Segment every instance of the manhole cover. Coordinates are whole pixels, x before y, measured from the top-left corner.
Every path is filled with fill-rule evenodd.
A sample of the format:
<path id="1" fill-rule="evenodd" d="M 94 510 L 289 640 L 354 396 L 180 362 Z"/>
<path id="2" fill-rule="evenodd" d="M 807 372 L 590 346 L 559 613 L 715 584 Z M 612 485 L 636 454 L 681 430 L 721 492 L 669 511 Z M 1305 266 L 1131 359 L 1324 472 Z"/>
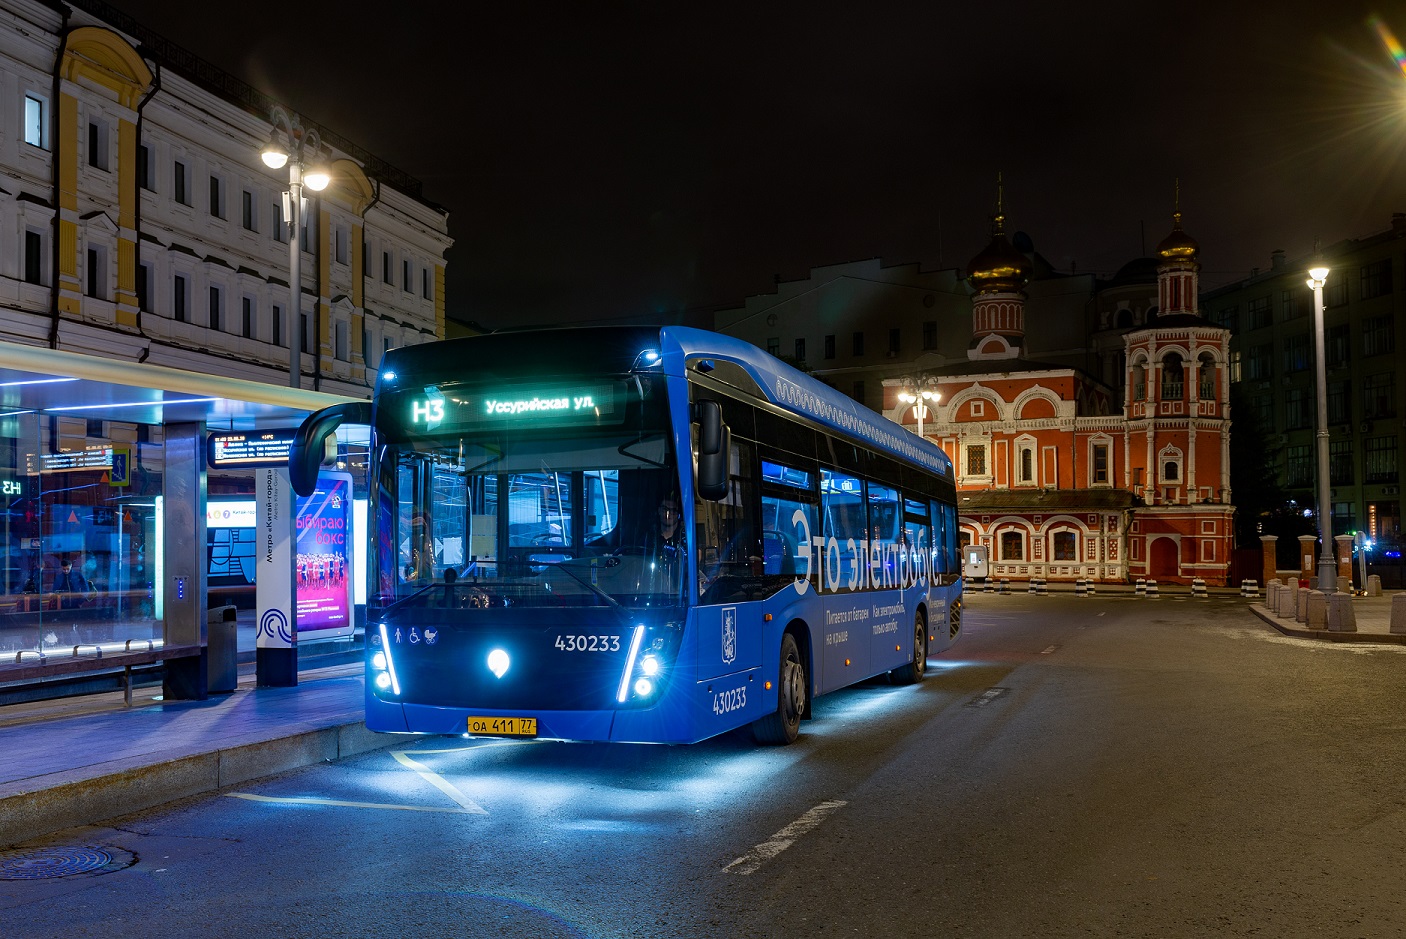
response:
<path id="1" fill-rule="evenodd" d="M 0 852 L 0 880 L 31 880 L 55 878 L 125 868 L 135 862 L 135 857 L 129 852 L 116 848 L 84 846 L 56 846 L 29 850 Z"/>

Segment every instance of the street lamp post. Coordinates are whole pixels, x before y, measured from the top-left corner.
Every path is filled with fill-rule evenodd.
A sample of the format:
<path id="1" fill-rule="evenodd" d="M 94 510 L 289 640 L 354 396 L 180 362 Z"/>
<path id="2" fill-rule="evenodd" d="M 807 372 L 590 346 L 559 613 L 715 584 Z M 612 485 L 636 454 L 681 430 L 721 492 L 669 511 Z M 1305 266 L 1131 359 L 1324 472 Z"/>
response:
<path id="1" fill-rule="evenodd" d="M 297 115 L 290 116 L 282 107 L 274 106 L 270 119 L 273 126 L 268 143 L 261 152 L 262 161 L 272 169 L 289 168 L 289 189 L 283 194 L 289 246 L 290 284 L 290 302 L 287 333 L 290 352 L 290 387 L 301 387 L 301 341 L 303 337 L 301 299 L 301 242 L 302 191 L 304 185 L 317 192 L 325 189 L 330 180 L 329 174 L 320 164 L 309 166 L 308 160 L 320 160 L 321 138 L 315 128 L 304 128 Z M 286 148 L 280 138 L 280 131 L 287 142 Z"/>
<path id="2" fill-rule="evenodd" d="M 1333 548 L 1329 478 L 1329 433 L 1328 429 L 1323 290 L 1329 269 L 1321 265 L 1309 270 L 1307 284 L 1313 290 L 1317 396 L 1317 503 L 1320 543 L 1318 566 L 1318 589 L 1324 593 L 1333 593 L 1336 588 L 1336 566 L 1332 553 Z"/>
<path id="3" fill-rule="evenodd" d="M 899 391 L 897 396 L 900 401 L 912 404 L 917 423 L 917 436 L 924 437 L 923 423 L 928 401 L 936 402 L 940 401 L 941 396 L 939 392 L 933 390 L 923 381 L 906 385 Z"/>

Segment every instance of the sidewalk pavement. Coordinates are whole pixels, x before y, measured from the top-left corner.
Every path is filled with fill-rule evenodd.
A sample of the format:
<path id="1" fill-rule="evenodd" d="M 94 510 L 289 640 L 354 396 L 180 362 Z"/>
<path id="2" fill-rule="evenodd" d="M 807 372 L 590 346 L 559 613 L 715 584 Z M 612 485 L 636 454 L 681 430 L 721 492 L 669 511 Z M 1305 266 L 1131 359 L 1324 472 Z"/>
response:
<path id="1" fill-rule="evenodd" d="M 241 665 L 237 691 L 201 702 L 161 701 L 159 685 L 135 689 L 133 707 L 124 707 L 121 691 L 0 707 L 0 849 L 71 827 L 86 825 L 315 763 L 334 760 L 403 742 L 404 737 L 371 733 L 364 728 L 363 665 L 359 662 L 302 672 L 295 688 L 255 688 L 253 664 Z M 1354 598 L 1356 633 L 1309 630 L 1264 608 L 1264 597 L 1241 600 L 1237 591 L 1211 590 L 1213 600 L 1244 602 L 1250 612 L 1284 634 L 1310 641 L 1350 641 L 1406 644 L 1406 636 L 1389 633 L 1390 594 L 1377 598 Z M 1209 602 L 1190 595 L 1187 588 L 1164 592 L 1156 599 L 1137 597 L 1128 590 L 1100 589 L 1099 597 L 1114 595 L 1129 603 Z"/>

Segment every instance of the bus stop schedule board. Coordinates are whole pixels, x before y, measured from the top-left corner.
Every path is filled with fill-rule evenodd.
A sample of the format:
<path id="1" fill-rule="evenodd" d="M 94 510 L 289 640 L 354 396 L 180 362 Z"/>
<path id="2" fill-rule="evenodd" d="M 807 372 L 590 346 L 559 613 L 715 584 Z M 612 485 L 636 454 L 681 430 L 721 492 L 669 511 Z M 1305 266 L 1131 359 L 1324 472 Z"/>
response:
<path id="1" fill-rule="evenodd" d="M 265 467 L 286 465 L 296 429 L 267 430 L 242 433 L 213 433 L 209 435 L 207 445 L 207 462 L 211 469 Z"/>

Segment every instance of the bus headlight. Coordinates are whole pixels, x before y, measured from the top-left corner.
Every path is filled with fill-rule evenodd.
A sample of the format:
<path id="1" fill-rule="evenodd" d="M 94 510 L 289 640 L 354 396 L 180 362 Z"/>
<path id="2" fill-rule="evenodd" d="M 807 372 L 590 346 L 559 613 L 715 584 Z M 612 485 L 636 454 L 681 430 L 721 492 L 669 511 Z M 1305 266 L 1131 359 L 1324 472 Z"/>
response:
<path id="1" fill-rule="evenodd" d="M 652 655 L 645 655 L 640 662 L 640 670 L 644 676 L 653 677 L 658 674 L 660 667 L 658 658 Z M 646 695 L 649 692 L 639 692 Z"/>
<path id="2" fill-rule="evenodd" d="M 383 690 L 389 688 L 391 681 L 389 674 L 383 671 L 377 674 L 375 678 L 375 683 L 377 687 Z"/>
<path id="3" fill-rule="evenodd" d="M 639 678 L 634 685 L 634 690 L 637 695 L 641 697 L 647 697 L 653 692 L 653 683 L 647 678 Z"/>
<path id="4" fill-rule="evenodd" d="M 372 658 L 372 667 L 377 670 L 384 671 L 387 666 L 386 655 L 381 651 L 377 651 Z"/>

